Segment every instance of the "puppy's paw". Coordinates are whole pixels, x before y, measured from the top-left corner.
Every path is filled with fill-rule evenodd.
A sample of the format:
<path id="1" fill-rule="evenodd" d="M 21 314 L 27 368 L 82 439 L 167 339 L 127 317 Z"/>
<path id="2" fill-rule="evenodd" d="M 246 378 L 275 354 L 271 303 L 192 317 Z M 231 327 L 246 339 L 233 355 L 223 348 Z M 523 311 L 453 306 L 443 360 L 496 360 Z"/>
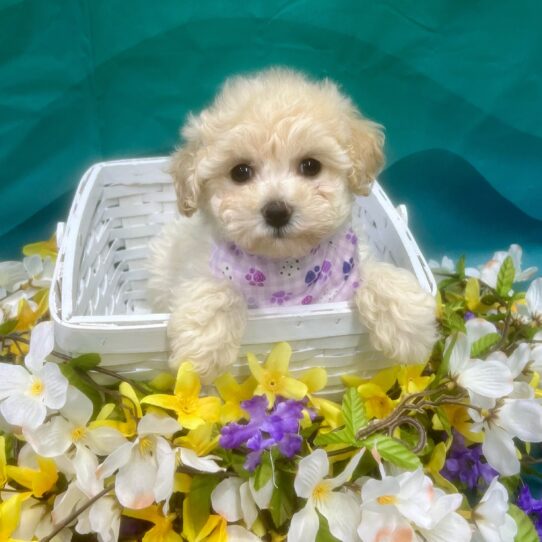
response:
<path id="1" fill-rule="evenodd" d="M 367 327 L 372 345 L 391 359 L 399 363 L 422 363 L 426 361 L 437 338 L 435 311 L 435 299 L 421 288 L 413 274 L 405 270 L 386 263 L 372 262 L 363 270 L 362 283 L 356 294 L 356 300 L 361 320 Z"/>
<path id="2" fill-rule="evenodd" d="M 225 281 L 217 281 L 210 279 L 197 279 L 183 284 L 175 293 L 174 309 L 168 324 L 168 335 L 171 351 L 169 362 L 172 369 L 176 370 L 183 361 L 190 361 L 205 383 L 210 383 L 237 359 L 242 336 L 246 325 L 246 307 L 244 299 Z"/>

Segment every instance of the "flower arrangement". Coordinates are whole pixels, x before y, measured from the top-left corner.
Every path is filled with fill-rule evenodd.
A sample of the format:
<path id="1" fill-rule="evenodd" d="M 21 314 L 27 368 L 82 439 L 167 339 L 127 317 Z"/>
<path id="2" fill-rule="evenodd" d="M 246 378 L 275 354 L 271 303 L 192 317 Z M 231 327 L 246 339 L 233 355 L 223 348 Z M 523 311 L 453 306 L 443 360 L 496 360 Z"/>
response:
<path id="1" fill-rule="evenodd" d="M 326 385 L 326 369 L 316 367 L 294 378 L 288 371 L 291 350 L 287 343 L 276 344 L 264 362 L 248 355 L 251 376 L 240 383 L 227 373 L 204 390 L 189 361 L 182 363 L 176 376 L 164 373 L 147 382 L 133 381 L 99 365 L 100 357 L 91 353 L 73 358 L 54 351 L 52 323 L 47 320 L 47 292 L 56 251 L 53 241 L 26 246 L 24 261 L 0 263 L 0 540 L 65 541 L 86 535 L 103 542 L 138 539 L 147 542 L 259 541 L 348 542 L 418 541 L 435 542 L 533 542 L 542 536 L 542 501 L 535 498 L 523 480 L 526 475 L 540 477 L 535 468 L 542 440 L 542 388 L 542 279 L 535 279 L 524 293 L 514 285 L 531 277 L 535 269 L 521 270 L 521 249 L 515 245 L 497 254 L 480 269 L 465 268 L 465 261 L 432 263 L 439 280 L 438 313 L 441 335 L 430 358 L 412 365 L 387 368 L 369 378 L 344 376 L 345 391 L 340 404 L 317 395 Z"/>

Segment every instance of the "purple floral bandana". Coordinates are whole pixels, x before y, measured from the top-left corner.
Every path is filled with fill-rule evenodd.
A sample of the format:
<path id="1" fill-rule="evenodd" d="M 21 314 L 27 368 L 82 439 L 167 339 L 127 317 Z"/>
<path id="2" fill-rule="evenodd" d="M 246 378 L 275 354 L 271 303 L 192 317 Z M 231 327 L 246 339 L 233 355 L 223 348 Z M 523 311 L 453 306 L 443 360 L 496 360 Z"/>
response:
<path id="1" fill-rule="evenodd" d="M 352 228 L 346 228 L 313 248 L 306 257 L 281 260 L 274 260 L 244 252 L 234 244 L 226 242 L 216 244 L 211 254 L 210 269 L 215 277 L 229 279 L 244 296 L 249 308 L 260 308 L 285 305 L 289 306 L 348 301 L 352 299 L 355 291 L 359 284 L 359 274 L 357 254 L 357 238 Z"/>

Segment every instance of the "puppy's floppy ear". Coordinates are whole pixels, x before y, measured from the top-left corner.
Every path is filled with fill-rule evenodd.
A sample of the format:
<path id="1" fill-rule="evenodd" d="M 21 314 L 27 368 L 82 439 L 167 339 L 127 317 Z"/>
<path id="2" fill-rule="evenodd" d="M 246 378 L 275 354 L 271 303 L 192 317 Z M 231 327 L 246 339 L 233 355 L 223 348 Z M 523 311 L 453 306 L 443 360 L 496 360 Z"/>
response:
<path id="1" fill-rule="evenodd" d="M 362 117 L 358 114 L 354 114 L 349 120 L 350 128 L 350 141 L 347 147 L 352 164 L 352 169 L 348 177 L 350 188 L 354 194 L 368 196 L 372 186 L 372 182 L 384 166 L 384 159 L 383 148 L 385 139 L 382 126 L 376 123 Z"/>
<path id="2" fill-rule="evenodd" d="M 177 204 L 180 213 L 185 216 L 190 216 L 197 210 L 200 191 L 200 182 L 198 178 L 196 170 L 198 145 L 193 142 L 187 142 L 184 146 L 176 150 L 172 157 L 169 171 L 172 176 L 174 181 L 174 185 L 177 195 Z"/>

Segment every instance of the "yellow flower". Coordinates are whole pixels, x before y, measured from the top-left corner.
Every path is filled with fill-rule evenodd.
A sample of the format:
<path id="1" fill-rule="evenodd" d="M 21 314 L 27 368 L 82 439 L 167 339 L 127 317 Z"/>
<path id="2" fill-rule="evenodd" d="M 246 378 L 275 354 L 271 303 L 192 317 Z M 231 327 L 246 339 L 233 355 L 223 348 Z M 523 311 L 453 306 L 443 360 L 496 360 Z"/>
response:
<path id="1" fill-rule="evenodd" d="M 218 397 L 206 397 L 200 398 L 201 384 L 198 374 L 193 369 L 192 363 L 187 362 L 183 362 L 179 368 L 174 391 L 174 395 L 162 394 L 158 394 L 150 395 L 144 398 L 141 403 L 153 405 L 162 408 L 175 411 L 179 422 L 183 428 L 194 429 L 207 422 L 215 422 L 219 420 L 221 402 Z"/>
<path id="2" fill-rule="evenodd" d="M 146 532 L 142 539 L 142 542 L 182 542 L 181 536 L 174 531 L 173 522 L 176 518 L 176 514 L 170 514 L 164 516 L 161 509 L 158 505 L 153 505 L 147 508 L 139 510 L 123 509 L 123 515 L 132 518 L 144 520 L 155 524 L 150 530 Z"/>
<path id="3" fill-rule="evenodd" d="M 184 538 L 190 542 L 227 542 L 228 538 L 227 533 L 227 523 L 226 519 L 218 515 L 209 515 L 203 526 L 197 532 L 197 528 L 193 523 L 191 515 L 189 512 L 191 504 L 190 497 L 186 497 L 183 503 L 183 529 L 182 533 Z"/>
<path id="4" fill-rule="evenodd" d="M 7 481 L 6 468 L 6 462 L 5 441 L 5 437 L 0 435 L 0 488 L 3 488 Z"/>
<path id="5" fill-rule="evenodd" d="M 51 459 L 38 457 L 37 461 L 39 469 L 33 469 L 26 467 L 13 466 L 9 465 L 6 468 L 6 473 L 8 477 L 24 487 L 30 489 L 35 497 L 40 498 L 54 487 L 58 479 L 58 472 L 55 462 Z"/>
<path id="6" fill-rule="evenodd" d="M 403 394 L 413 394 L 425 390 L 434 379 L 436 375 L 425 376 L 421 376 L 426 364 L 419 365 L 404 365 L 400 368 L 397 379 Z"/>
<path id="7" fill-rule="evenodd" d="M 380 419 L 388 416 L 394 409 L 398 401 L 390 398 L 387 394 L 388 390 L 392 388 L 397 379 L 401 367 L 395 366 L 380 371 L 369 380 L 365 380 L 354 376 L 344 376 L 343 380 L 347 386 L 357 386 L 358 392 L 364 401 L 364 405 L 367 417 Z"/>
<path id="8" fill-rule="evenodd" d="M 277 395 L 291 399 L 299 400 L 303 398 L 307 395 L 308 389 L 305 384 L 288 375 L 288 369 L 292 351 L 288 343 L 283 342 L 275 345 L 271 351 L 264 365 L 261 366 L 255 356 L 249 352 L 247 355 L 248 363 L 251 372 L 258 384 L 254 393 L 256 395 L 264 395 L 268 398 L 269 407 L 273 406 Z"/>
<path id="9" fill-rule="evenodd" d="M 0 540 L 3 542 L 18 542 L 11 538 L 11 534 L 18 528 L 20 520 L 22 503 L 32 495 L 29 491 L 24 493 L 18 493 L 11 497 L 3 501 L 0 505 Z"/>
<path id="10" fill-rule="evenodd" d="M 218 433 L 213 436 L 214 423 L 205 423 L 192 430 L 185 436 L 181 436 L 174 441 L 174 445 L 185 447 L 195 451 L 199 457 L 207 455 L 217 446 L 219 439 Z"/>
<path id="11" fill-rule="evenodd" d="M 322 368 L 314 368 L 308 370 L 300 376 L 299 380 L 307 386 L 309 399 L 311 404 L 314 408 L 318 415 L 324 418 L 324 425 L 331 429 L 335 429 L 343 424 L 342 410 L 340 405 L 330 400 L 312 395 L 325 387 L 327 383 L 327 372 Z"/>
<path id="12" fill-rule="evenodd" d="M 53 235 L 49 240 L 45 241 L 38 242 L 25 245 L 22 250 L 24 255 L 27 256 L 38 255 L 43 258 L 48 256 L 54 259 L 56 258 L 58 251 L 56 240 L 56 235 Z"/>
<path id="13" fill-rule="evenodd" d="M 96 420 L 89 423 L 89 428 L 104 426 L 115 428 L 125 436 L 130 437 L 134 436 L 137 432 L 137 427 L 138 419 L 142 417 L 142 412 L 139 400 L 132 386 L 126 382 L 122 382 L 119 386 L 119 390 L 122 396 L 122 407 L 125 418 L 125 421 L 107 419 L 114 409 L 114 405 L 108 404 L 104 405 Z"/>
<path id="14" fill-rule="evenodd" d="M 252 376 L 248 378 L 240 385 L 230 373 L 225 373 L 215 380 L 214 384 L 218 392 L 224 401 L 221 411 L 220 422 L 223 424 L 238 420 L 246 415 L 240 404 L 241 402 L 252 398 L 256 386 L 256 382 Z"/>
<path id="15" fill-rule="evenodd" d="M 467 408 L 457 405 L 442 405 L 442 409 L 447 417 L 449 425 L 451 426 L 471 442 L 479 443 L 483 442 L 483 432 L 475 433 L 471 432 L 472 422 L 468 413 Z M 444 428 L 438 416 L 435 414 L 432 421 L 434 429 L 439 430 L 443 430 Z"/>
<path id="16" fill-rule="evenodd" d="M 480 295 L 480 285 L 478 280 L 473 277 L 467 278 L 465 289 L 465 299 L 467 307 L 470 311 L 475 311 L 479 309 L 481 300 Z"/>

